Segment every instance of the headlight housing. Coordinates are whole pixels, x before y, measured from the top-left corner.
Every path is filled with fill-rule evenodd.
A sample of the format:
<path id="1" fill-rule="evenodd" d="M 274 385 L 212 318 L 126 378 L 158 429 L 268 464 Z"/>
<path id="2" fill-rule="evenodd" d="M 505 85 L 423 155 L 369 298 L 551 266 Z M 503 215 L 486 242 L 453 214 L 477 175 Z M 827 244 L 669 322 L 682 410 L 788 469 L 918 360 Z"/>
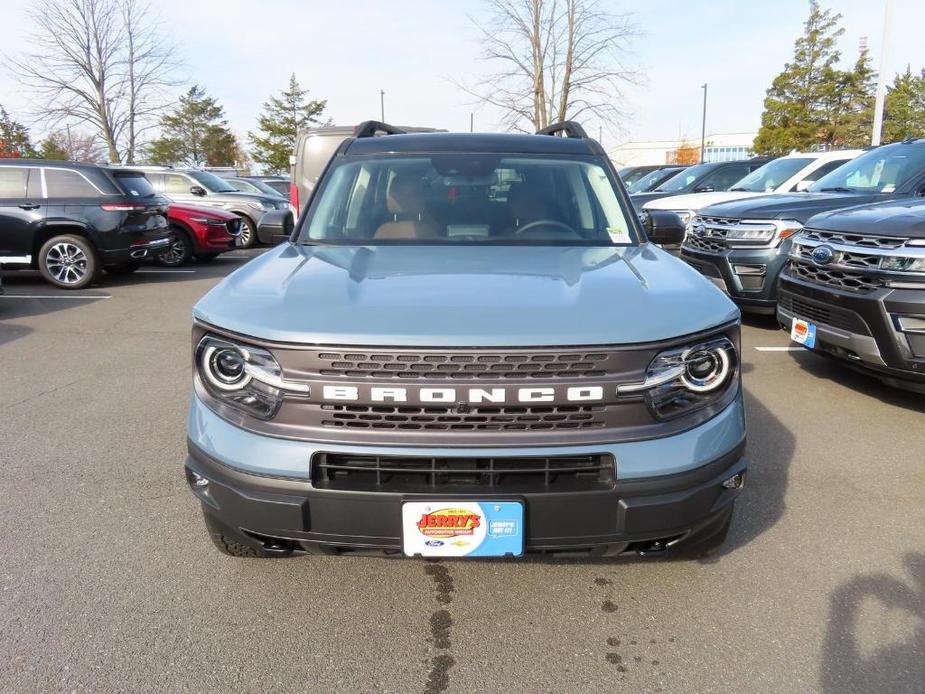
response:
<path id="1" fill-rule="evenodd" d="M 899 272 L 921 273 L 925 271 L 925 257 L 884 256 L 880 262 L 880 269 L 885 270 Z"/>
<path id="2" fill-rule="evenodd" d="M 217 218 L 209 217 L 190 217 L 189 219 L 192 221 L 203 224 L 213 226 L 225 226 L 225 221 L 221 219 Z"/>
<path id="3" fill-rule="evenodd" d="M 224 404 L 260 419 L 270 419 L 276 414 L 286 393 L 309 395 L 309 385 L 284 380 L 278 363 L 271 353 L 263 349 L 207 334 L 200 340 L 195 353 L 196 370 L 205 388 L 212 397 Z"/>
<path id="4" fill-rule="evenodd" d="M 738 357 L 735 345 L 727 336 L 721 336 L 693 344 L 664 351 L 658 354 L 650 363 L 643 383 L 622 385 L 618 387 L 618 394 L 623 395 L 642 393 L 653 417 L 661 421 L 672 419 L 717 402 L 725 395 L 738 379 Z"/>
<path id="5" fill-rule="evenodd" d="M 802 231 L 803 225 L 795 220 L 745 220 L 728 230 L 725 237 L 727 245 L 731 247 L 769 247 L 776 246 L 779 242 Z"/>
<path id="6" fill-rule="evenodd" d="M 247 201 L 246 205 L 254 209 L 260 210 L 267 211 L 274 209 L 274 204 L 261 201 Z"/>

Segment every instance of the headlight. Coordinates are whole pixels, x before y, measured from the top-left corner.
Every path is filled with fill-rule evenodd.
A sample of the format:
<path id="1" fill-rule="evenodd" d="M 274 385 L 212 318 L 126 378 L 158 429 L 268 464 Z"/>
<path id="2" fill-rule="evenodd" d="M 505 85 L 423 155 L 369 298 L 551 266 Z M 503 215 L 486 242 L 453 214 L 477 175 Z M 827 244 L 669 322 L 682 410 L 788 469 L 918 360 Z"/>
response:
<path id="1" fill-rule="evenodd" d="M 880 268 L 884 270 L 900 272 L 909 272 L 913 273 L 920 272 L 925 272 L 925 258 L 893 256 L 886 256 L 881 259 Z"/>
<path id="2" fill-rule="evenodd" d="M 208 225 L 223 226 L 225 225 L 225 221 L 217 218 L 201 217 L 190 217 L 190 220 L 199 223 Z"/>
<path id="3" fill-rule="evenodd" d="M 746 247 L 772 246 L 776 245 L 781 241 L 801 231 L 803 227 L 801 223 L 795 220 L 744 220 L 738 225 L 729 229 L 726 234 L 726 244 L 734 248 L 737 244 Z"/>
<path id="4" fill-rule="evenodd" d="M 726 393 L 737 377 L 738 372 L 736 347 L 728 337 L 720 337 L 692 345 L 668 350 L 657 355 L 648 366 L 645 382 L 618 386 L 618 395 L 629 395 L 642 393 L 653 416 L 660 420 L 671 419 L 716 402 Z"/>
<path id="5" fill-rule="evenodd" d="M 208 335 L 201 339 L 196 351 L 196 366 L 198 374 L 210 395 L 225 404 L 261 419 L 269 419 L 275 415 L 286 392 L 305 396 L 309 394 L 309 385 L 283 380 L 279 365 L 271 353 L 262 349 Z"/>
<path id="6" fill-rule="evenodd" d="M 274 204 L 262 201 L 247 201 L 246 205 L 254 209 L 268 211 L 274 209 Z"/>

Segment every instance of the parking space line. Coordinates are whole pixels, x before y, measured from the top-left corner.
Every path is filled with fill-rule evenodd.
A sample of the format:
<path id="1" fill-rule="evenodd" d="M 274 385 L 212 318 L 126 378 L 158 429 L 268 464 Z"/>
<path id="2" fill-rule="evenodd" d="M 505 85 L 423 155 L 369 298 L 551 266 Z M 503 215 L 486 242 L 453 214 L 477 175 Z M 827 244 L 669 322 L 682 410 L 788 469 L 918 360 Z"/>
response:
<path id="1" fill-rule="evenodd" d="M 111 299 L 111 295 L 28 295 L 5 294 L 0 295 L 0 299 L 54 299 L 77 300 Z"/>
<path id="2" fill-rule="evenodd" d="M 755 350 L 763 352 L 782 352 L 799 351 L 803 351 L 806 349 L 803 347 L 795 347 L 791 346 L 781 347 L 774 347 L 776 346 L 768 347 L 756 346 Z"/>
<path id="3" fill-rule="evenodd" d="M 196 270 L 188 269 L 141 269 L 137 270 L 135 274 L 171 274 L 192 273 L 196 273 Z"/>

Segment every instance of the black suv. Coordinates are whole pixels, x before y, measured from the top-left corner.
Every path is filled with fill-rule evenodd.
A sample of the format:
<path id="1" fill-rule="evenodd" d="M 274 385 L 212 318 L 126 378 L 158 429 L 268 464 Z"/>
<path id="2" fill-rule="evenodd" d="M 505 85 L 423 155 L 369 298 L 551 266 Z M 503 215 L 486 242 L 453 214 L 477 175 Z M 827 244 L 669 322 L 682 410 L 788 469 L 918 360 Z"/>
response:
<path id="1" fill-rule="evenodd" d="M 134 272 L 145 257 L 168 246 L 167 200 L 155 193 L 142 172 L 125 169 L 112 169 L 91 164 L 46 160 L 0 159 L 0 263 L 5 269 L 36 268 L 48 282 L 63 288 L 79 289 L 91 284 L 103 268 L 112 273 Z"/>
<path id="2" fill-rule="evenodd" d="M 882 146 L 868 151 L 821 178 L 804 193 L 768 195 L 720 203 L 702 208 L 692 222 L 690 230 L 681 248 L 682 259 L 720 286 L 743 310 L 771 314 L 775 312 L 779 276 L 789 254 L 793 237 L 813 215 L 848 207 L 925 196 L 925 138 Z"/>
<path id="3" fill-rule="evenodd" d="M 837 358 L 854 368 L 872 374 L 888 384 L 925 393 L 925 200 L 905 200 L 851 208 L 814 216 L 793 240 L 789 263 L 781 274 L 777 314 L 781 327 L 790 332 L 795 341 L 821 354 Z"/>

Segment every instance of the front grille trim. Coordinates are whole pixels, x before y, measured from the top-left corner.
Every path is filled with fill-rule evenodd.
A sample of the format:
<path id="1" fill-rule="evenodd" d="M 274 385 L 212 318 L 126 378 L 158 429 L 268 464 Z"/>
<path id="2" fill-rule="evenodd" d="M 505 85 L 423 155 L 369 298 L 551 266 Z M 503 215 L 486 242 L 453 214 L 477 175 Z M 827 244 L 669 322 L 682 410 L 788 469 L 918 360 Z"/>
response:
<path id="1" fill-rule="evenodd" d="M 318 452 L 311 459 L 311 477 L 313 485 L 320 489 L 343 491 L 375 491 L 397 493 L 433 493 L 452 494 L 470 489 L 493 493 L 514 493 L 607 490 L 615 487 L 615 459 L 608 453 L 544 456 L 409 456 Z"/>
<path id="2" fill-rule="evenodd" d="M 826 266 L 818 266 L 791 258 L 789 265 L 789 271 L 792 276 L 811 283 L 857 293 L 864 293 L 878 289 L 885 285 L 882 280 L 870 274 L 857 272 L 850 272 Z"/>

